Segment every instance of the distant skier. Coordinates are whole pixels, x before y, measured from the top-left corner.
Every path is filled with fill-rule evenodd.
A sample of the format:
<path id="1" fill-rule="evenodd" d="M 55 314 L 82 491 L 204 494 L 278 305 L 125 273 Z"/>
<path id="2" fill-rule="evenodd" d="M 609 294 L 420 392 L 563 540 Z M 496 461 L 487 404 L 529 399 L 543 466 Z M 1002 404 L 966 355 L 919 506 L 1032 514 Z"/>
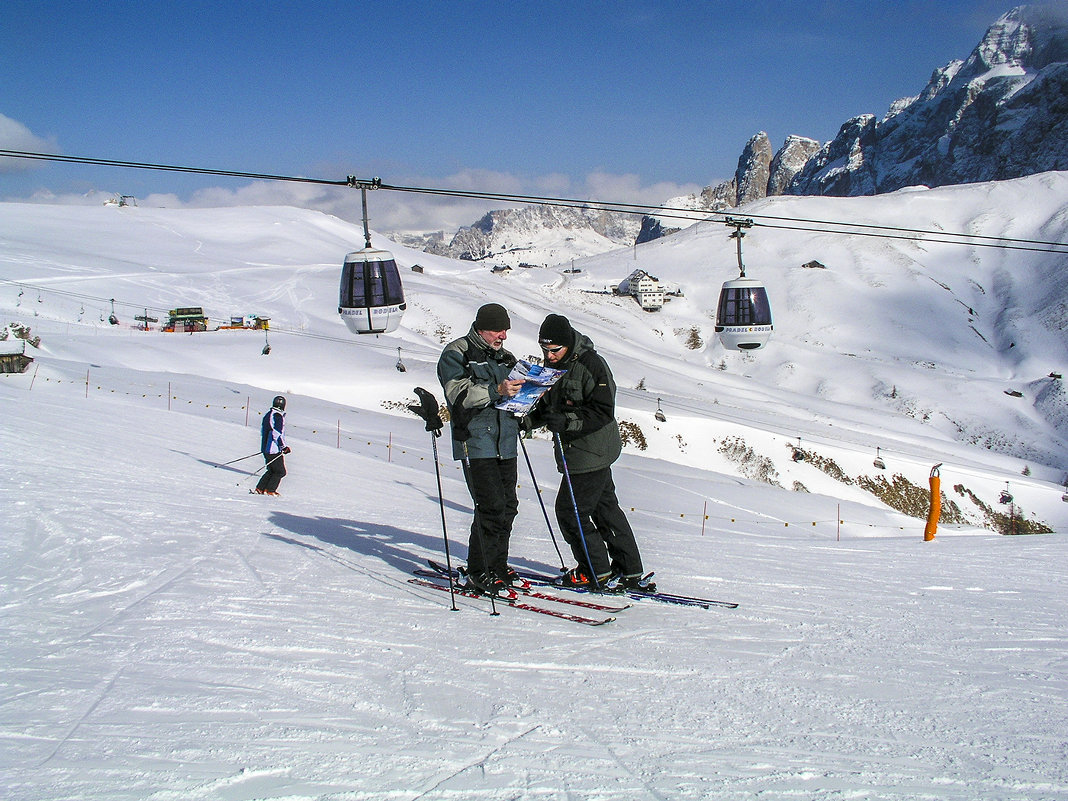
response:
<path id="1" fill-rule="evenodd" d="M 266 468 L 254 491 L 256 494 L 278 496 L 277 490 L 281 480 L 286 474 L 283 455 L 291 452 L 284 440 L 284 430 L 286 399 L 280 395 L 273 399 L 271 409 L 264 415 L 261 425 L 261 451 L 266 463 Z"/>
<path id="2" fill-rule="evenodd" d="M 616 497 L 611 467 L 622 451 L 621 435 L 615 416 L 616 385 L 605 359 L 599 355 L 588 337 L 574 330 L 566 317 L 552 313 L 544 319 L 538 335 L 546 366 L 567 370 L 566 374 L 545 394 L 530 416 L 533 425 L 546 425 L 559 441 L 556 457 L 562 478 L 555 505 L 558 524 L 578 564 L 562 576 L 560 582 L 568 586 L 655 593 L 655 585 L 643 579 L 643 564 L 632 529 Z"/>

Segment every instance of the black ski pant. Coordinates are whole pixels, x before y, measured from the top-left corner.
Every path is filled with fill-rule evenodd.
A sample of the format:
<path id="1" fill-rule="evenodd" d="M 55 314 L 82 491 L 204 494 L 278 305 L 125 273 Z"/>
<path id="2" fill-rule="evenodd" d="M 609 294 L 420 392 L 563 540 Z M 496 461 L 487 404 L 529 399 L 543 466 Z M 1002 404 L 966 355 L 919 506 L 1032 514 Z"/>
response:
<path id="1" fill-rule="evenodd" d="M 465 477 L 475 506 L 469 543 L 468 571 L 475 575 L 489 571 L 503 577 L 507 568 L 509 542 L 513 522 L 518 512 L 517 483 L 517 459 L 484 458 L 467 460 L 465 464 Z"/>
<path id="2" fill-rule="evenodd" d="M 266 465 L 265 471 L 259 480 L 256 489 L 263 492 L 276 492 L 280 483 L 282 478 L 286 475 L 286 470 L 284 462 L 284 456 L 280 453 L 276 454 L 264 454 Z"/>
<path id="3" fill-rule="evenodd" d="M 612 572 L 619 572 L 625 575 L 640 575 L 643 571 L 641 556 L 631 527 L 617 500 L 611 467 L 595 471 L 570 474 L 570 483 L 576 497 L 573 505 L 566 474 L 562 479 L 555 505 L 556 516 L 564 539 L 570 547 L 577 564 L 599 576 Z M 577 503 L 578 517 L 574 511 Z M 578 527 L 581 520 L 581 535 Z"/>

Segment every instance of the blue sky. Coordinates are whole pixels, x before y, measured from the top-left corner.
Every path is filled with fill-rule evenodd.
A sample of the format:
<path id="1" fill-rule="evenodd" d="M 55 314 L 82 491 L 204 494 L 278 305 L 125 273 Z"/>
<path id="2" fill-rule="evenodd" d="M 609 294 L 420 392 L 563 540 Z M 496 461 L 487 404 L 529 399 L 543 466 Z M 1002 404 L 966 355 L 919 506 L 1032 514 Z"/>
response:
<path id="1" fill-rule="evenodd" d="M 941 2 L 690 0 L 395 2 L 224 2 L 56 2 L 5 0 L 0 25 L 0 147 L 114 159 L 335 179 L 380 175 L 388 184 L 587 197 L 620 202 L 657 202 L 731 177 L 748 137 L 766 130 L 776 148 L 791 132 L 827 141 L 845 120 L 860 113 L 883 114 L 892 100 L 921 91 L 933 69 L 969 54 L 990 24 L 1013 6 L 1008 2 Z M 0 164 L 0 199 L 23 199 L 45 190 L 60 199 L 95 189 L 176 204 L 291 202 L 351 216 L 358 192 L 228 179 L 69 165 L 13 164 Z M 372 226 L 383 229 L 448 227 L 473 222 L 479 212 L 471 203 L 391 196 L 374 202 Z"/>

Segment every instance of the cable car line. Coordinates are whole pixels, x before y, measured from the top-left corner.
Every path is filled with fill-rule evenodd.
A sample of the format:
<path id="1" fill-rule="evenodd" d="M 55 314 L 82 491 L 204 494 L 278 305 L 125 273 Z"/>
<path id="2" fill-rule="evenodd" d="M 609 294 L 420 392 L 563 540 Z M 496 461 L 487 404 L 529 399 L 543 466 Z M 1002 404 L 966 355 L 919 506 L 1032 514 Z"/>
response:
<path id="1" fill-rule="evenodd" d="M 988 240 L 994 242 L 1046 245 L 1057 248 L 1068 248 L 1068 243 L 1022 238 L 1016 238 L 965 233 L 958 233 L 928 229 L 881 225 L 870 223 L 847 222 L 788 217 L 774 215 L 746 214 L 754 219 L 771 220 L 820 225 L 832 225 L 851 228 L 862 228 L 903 233 L 911 233 L 935 236 L 946 236 L 970 239 Z M 761 223 L 762 226 L 772 228 L 784 228 L 788 230 L 797 230 L 814 231 L 822 233 L 837 233 L 847 235 L 852 232 L 840 231 L 826 231 L 821 229 L 796 228 L 788 226 L 778 226 L 767 223 Z M 951 241 L 949 244 L 960 244 Z"/>
<path id="2" fill-rule="evenodd" d="M 187 173 L 256 179 L 344 186 L 357 186 L 361 183 L 371 184 L 375 181 L 359 182 L 351 176 L 341 181 L 261 173 L 244 172 L 227 170 L 147 163 L 54 154 L 47 154 L 13 150 L 0 149 L 0 156 L 71 163 Z"/>
<path id="3" fill-rule="evenodd" d="M 1050 253 L 1068 253 L 1068 244 L 1042 243 L 1065 248 L 1065 250 L 1058 250 L 1047 247 L 1037 247 L 1024 244 L 1006 244 L 1010 242 L 1030 242 L 1034 240 L 1013 240 L 1005 239 L 999 242 L 966 242 L 949 239 L 934 239 L 929 236 L 972 236 L 931 231 L 925 232 L 915 229 L 900 229 L 882 226 L 872 226 L 892 231 L 902 231 L 898 234 L 855 231 L 837 231 L 813 227 L 781 225 L 770 223 L 755 223 L 763 228 L 839 235 L 902 240 L 925 244 L 941 244 L 955 246 L 967 246 Z M 847 223 L 835 223 L 823 221 L 813 221 L 819 224 L 830 225 L 855 225 Z M 996 237 L 985 237 L 974 235 L 980 239 L 1003 239 Z M 909 235 L 912 230 L 915 234 Z"/>
<path id="4" fill-rule="evenodd" d="M 343 181 L 284 175 L 147 163 L 0 149 L 0 156 L 71 163 L 178 172 L 229 177 L 295 182 L 366 189 L 378 189 L 419 194 L 581 209 L 588 208 L 634 214 L 646 214 L 695 222 L 724 222 L 713 218 L 738 213 L 734 210 L 711 212 L 693 209 L 567 198 L 393 185 L 384 183 L 379 178 L 361 179 L 349 175 Z M 774 220 L 780 223 L 801 223 L 806 225 L 759 223 L 763 227 L 840 235 L 923 240 L 929 236 L 940 237 L 931 241 L 942 244 L 1025 250 L 1039 252 L 1068 253 L 1068 243 L 1045 240 L 1015 238 L 883 225 L 754 214 L 746 214 L 756 220 Z M 856 230 L 844 231 L 810 228 L 805 225 L 837 226 Z M 897 237 L 870 231 L 896 232 Z M 914 234 L 918 236 L 908 237 L 903 234 Z M 1029 245 L 1047 247 L 1025 247 Z"/>
<path id="5" fill-rule="evenodd" d="M 723 220 L 711 220 L 712 216 L 728 217 L 739 212 L 735 210 L 711 211 L 673 207 L 620 203 L 603 201 L 456 190 L 432 189 L 381 184 L 379 188 L 397 191 L 477 199 L 518 202 L 527 204 L 579 208 L 596 207 L 601 210 L 625 213 L 640 213 L 694 222 L 709 221 L 719 223 Z M 873 224 L 755 214 L 746 213 L 746 217 L 756 220 L 772 220 L 819 225 L 825 225 L 967 239 L 987 240 L 996 243 L 1019 243 L 1051 246 L 1055 248 L 1068 248 L 1068 243 L 1020 238 L 1015 238 Z M 846 235 L 879 236 L 861 231 L 839 231 L 758 223 L 764 227 Z M 948 242 L 937 240 L 945 244 L 963 244 L 958 242 Z M 1025 249 L 1042 250 L 1037 248 L 1020 248 Z"/>

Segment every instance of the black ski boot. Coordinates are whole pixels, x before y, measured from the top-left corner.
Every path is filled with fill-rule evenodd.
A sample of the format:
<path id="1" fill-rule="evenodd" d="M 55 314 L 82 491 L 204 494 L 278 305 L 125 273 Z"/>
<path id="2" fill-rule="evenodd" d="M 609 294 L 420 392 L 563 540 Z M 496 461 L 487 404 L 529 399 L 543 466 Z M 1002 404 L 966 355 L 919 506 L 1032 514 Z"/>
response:
<path id="1" fill-rule="evenodd" d="M 620 576 L 620 582 L 623 592 L 651 594 L 658 592 L 656 585 L 652 580 L 653 573 L 644 575 L 638 574 Z"/>
<path id="2" fill-rule="evenodd" d="M 514 600 L 518 594 L 502 579 L 489 571 L 476 574 L 468 572 L 464 567 L 459 569 L 464 589 L 485 595 L 489 595 L 507 600 Z"/>

